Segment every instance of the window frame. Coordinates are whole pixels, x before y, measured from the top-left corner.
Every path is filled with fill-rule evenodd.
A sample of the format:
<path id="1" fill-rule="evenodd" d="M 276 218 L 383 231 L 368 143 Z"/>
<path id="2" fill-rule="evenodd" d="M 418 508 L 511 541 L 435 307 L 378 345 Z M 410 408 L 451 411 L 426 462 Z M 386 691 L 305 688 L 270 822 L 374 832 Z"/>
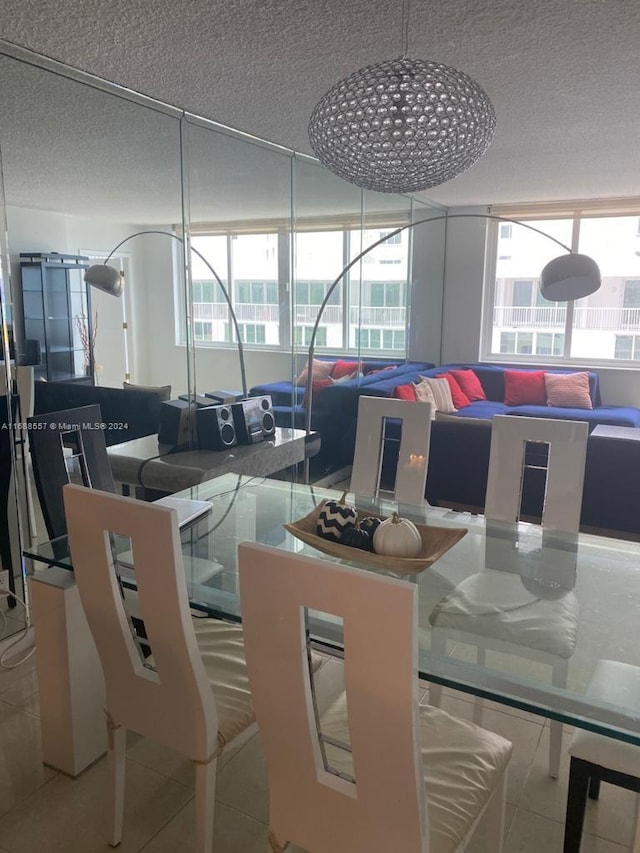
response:
<path id="1" fill-rule="evenodd" d="M 225 237 L 227 268 L 224 275 L 220 271 L 237 314 L 237 306 L 260 303 L 238 301 L 240 290 L 252 292 L 256 283 L 262 283 L 266 296 L 268 283 L 258 282 L 258 278 L 235 280 L 232 259 L 232 239 L 245 233 L 278 234 L 278 253 L 286 255 L 286 262 L 278 259 L 278 291 L 286 295 L 286 307 L 281 307 L 278 322 L 280 344 L 249 342 L 243 339 L 243 346 L 248 350 L 283 352 L 307 348 L 308 344 L 297 344 L 295 338 L 295 310 L 297 305 L 312 304 L 298 301 L 297 289 L 306 285 L 308 297 L 312 296 L 312 290 L 321 288 L 326 292 L 327 283 L 302 277 L 298 281 L 293 264 L 296 232 L 285 229 L 271 229 L 263 221 L 260 228 L 238 229 L 197 228 L 192 231 L 192 240 L 202 237 Z M 372 280 L 361 265 L 355 265 L 336 289 L 328 305 L 341 307 L 341 346 L 327 345 L 316 340 L 316 349 L 321 352 L 337 352 L 357 356 L 362 349 L 358 346 L 350 346 L 352 325 L 350 321 L 353 307 L 359 304 L 363 284 L 383 284 L 387 303 L 387 285 L 398 288 L 398 300 L 404 299 L 404 305 L 385 306 L 404 310 L 404 326 L 384 330 L 404 333 L 404 347 L 400 349 L 383 349 L 384 335 L 380 332 L 380 348 L 366 350 L 367 355 L 407 358 L 410 321 L 412 249 L 412 235 L 409 229 L 406 239 L 403 232 L 390 245 L 402 246 L 406 253 L 407 278 L 396 282 Z M 365 221 L 360 228 L 354 223 L 339 223 L 327 221 L 325 228 L 318 220 L 300 229 L 300 233 L 333 231 L 341 235 L 342 251 L 340 272 L 350 262 L 352 233 L 369 231 L 390 232 L 410 221 L 406 213 L 390 213 L 388 222 L 371 224 Z M 225 341 L 194 339 L 195 348 L 228 348 L 236 345 L 235 331 L 229 315 L 225 321 Z M 185 345 L 184 323 L 178 324 L 177 345 Z M 203 296 L 207 281 L 200 277 L 197 282 Z M 238 319 L 240 329 L 249 321 Z M 206 322 L 207 318 L 198 317 L 198 322 Z M 329 329 L 320 322 L 319 329 Z"/>
<path id="2" fill-rule="evenodd" d="M 566 309 L 565 325 L 557 327 L 557 332 L 565 334 L 564 353 L 560 355 L 543 355 L 493 352 L 491 347 L 496 294 L 496 278 L 501 220 L 489 220 L 485 240 L 483 311 L 480 338 L 480 360 L 489 362 L 518 364 L 621 369 L 637 369 L 640 364 L 640 351 L 637 359 L 618 359 L 614 358 L 570 356 L 574 324 L 574 302 L 556 303 Z M 572 222 L 571 239 L 567 244 L 573 252 L 579 252 L 580 224 L 589 219 L 626 218 L 640 216 L 640 200 L 635 200 L 630 206 L 622 206 L 618 209 L 579 209 L 570 205 L 541 207 L 533 212 L 527 212 L 522 206 L 516 211 L 505 209 L 491 209 L 491 215 L 506 217 L 536 227 L 539 222 L 564 219 Z M 634 334 L 633 330 L 626 331 L 621 328 L 619 334 Z M 620 276 L 624 279 L 637 279 L 635 275 Z M 558 254 L 562 254 L 562 249 L 558 246 Z"/>

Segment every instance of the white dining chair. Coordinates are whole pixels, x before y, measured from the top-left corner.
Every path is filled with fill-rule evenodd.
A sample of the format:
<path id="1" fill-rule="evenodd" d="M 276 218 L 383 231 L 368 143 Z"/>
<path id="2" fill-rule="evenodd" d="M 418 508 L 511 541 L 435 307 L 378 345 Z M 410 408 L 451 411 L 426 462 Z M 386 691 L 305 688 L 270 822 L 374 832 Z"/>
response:
<path id="1" fill-rule="evenodd" d="M 69 483 L 63 490 L 73 568 L 82 604 L 101 662 L 105 678 L 109 765 L 112 785 L 110 843 L 115 846 L 122 838 L 124 795 L 126 733 L 128 729 L 154 740 L 194 761 L 196 782 L 195 800 L 197 853 L 211 853 L 212 848 L 217 758 L 232 741 L 250 733 L 255 719 L 251 705 L 241 626 L 210 619 L 193 619 L 190 613 L 175 510 Z M 129 537 L 134 558 L 138 594 L 152 656 L 145 660 L 130 628 L 115 570 L 109 532 Z"/>
<path id="2" fill-rule="evenodd" d="M 270 846 L 274 853 L 292 842 L 313 853 L 452 853 L 465 848 L 482 814 L 486 815 L 486 853 L 498 853 L 502 850 L 505 780 L 512 745 L 500 736 L 453 717 L 437 708 L 418 705 L 417 656 L 417 585 L 253 543 L 241 543 L 238 553 L 245 646 L 253 701 L 266 760 L 270 795 Z M 319 718 L 308 660 L 306 608 L 343 621 L 345 693 Z"/>
<path id="3" fill-rule="evenodd" d="M 534 443 L 548 447 L 548 458 L 546 464 L 546 483 L 542 513 L 542 524 L 547 528 L 577 533 L 579 529 L 588 435 L 587 422 L 502 415 L 493 417 L 488 477 L 484 515 L 491 520 L 514 522 L 520 518 L 523 479 L 529 467 L 540 467 L 536 459 L 531 465 L 527 455 L 527 444 Z"/>
<path id="4" fill-rule="evenodd" d="M 551 666 L 552 685 L 566 686 L 568 662 L 574 653 L 578 626 L 578 606 L 576 597 L 570 590 L 556 598 L 537 595 L 523 585 L 514 555 L 514 572 L 493 569 L 488 560 L 485 570 L 465 578 L 432 612 L 431 648 L 440 655 L 446 654 L 447 639 L 476 646 L 478 663 L 484 666 L 487 650 L 513 654 Z M 488 526 L 492 521 L 515 524 L 520 517 L 523 478 L 530 463 L 528 442 L 541 443 L 543 462 L 546 456 L 546 480 L 542 513 L 543 531 L 564 531 L 577 536 L 579 527 L 588 433 L 588 424 L 580 422 L 513 416 L 495 416 L 493 422 L 485 512 Z M 562 723 L 552 720 L 550 725 L 549 775 L 558 779 L 562 741 Z M 437 706 L 441 703 L 442 686 L 431 684 L 429 691 L 430 701 Z M 483 702 L 476 698 L 474 710 L 474 721 L 481 724 Z M 490 613 L 477 610 L 479 601 L 490 602 Z M 536 467 L 542 468 L 539 458 L 534 460 Z"/>
<path id="5" fill-rule="evenodd" d="M 634 853 L 640 852 L 640 747 L 583 729 L 577 728 L 568 747 L 571 758 L 565 822 L 564 853 L 579 853 L 587 798 L 597 801 L 602 781 L 636 792 L 635 812 L 630 850 Z M 586 696 L 626 710 L 637 718 L 640 713 L 640 667 L 614 660 L 599 660 L 586 692 Z"/>
<path id="6" fill-rule="evenodd" d="M 350 491 L 362 496 L 376 498 L 380 491 L 386 424 L 387 420 L 396 419 L 401 421 L 401 428 L 395 483 L 393 490 L 396 501 L 417 505 L 424 503 L 428 463 L 431 427 L 431 404 L 420 401 L 410 401 L 390 398 L 361 396 L 359 399 L 355 450 L 351 476 Z"/>

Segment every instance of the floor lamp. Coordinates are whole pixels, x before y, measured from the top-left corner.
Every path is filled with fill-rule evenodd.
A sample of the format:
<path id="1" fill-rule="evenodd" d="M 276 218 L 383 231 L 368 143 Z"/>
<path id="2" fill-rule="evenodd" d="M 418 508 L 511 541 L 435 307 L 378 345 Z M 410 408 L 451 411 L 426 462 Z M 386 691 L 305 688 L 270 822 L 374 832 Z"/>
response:
<path id="1" fill-rule="evenodd" d="M 540 275 L 540 290 L 544 298 L 550 301 L 568 301 L 584 297 L 596 291 L 601 286 L 601 274 L 596 262 L 588 256 L 573 252 L 570 247 L 547 233 L 525 222 L 490 214 L 444 214 L 413 221 L 397 228 L 367 247 L 345 266 L 336 279 L 331 283 L 319 308 L 312 331 L 308 351 L 308 366 L 305 390 L 305 428 L 307 435 L 311 432 L 313 365 L 316 337 L 322 316 L 333 292 L 349 271 L 353 267 L 365 256 L 380 245 L 402 232 L 430 222 L 468 218 L 483 219 L 520 225 L 553 241 L 568 253 L 553 259 L 546 264 Z M 309 482 L 310 462 L 308 458 L 305 462 L 305 482 Z"/>
<path id="2" fill-rule="evenodd" d="M 118 270 L 108 264 L 108 262 L 118 249 L 128 241 L 138 236 L 155 234 L 166 236 L 184 245 L 184 239 L 170 232 L 155 230 L 144 230 L 130 235 L 118 243 L 110 252 L 103 263 L 91 266 L 86 272 L 84 278 L 86 283 L 108 294 L 118 297 L 122 296 L 122 278 Z M 191 245 L 190 250 L 199 257 L 212 274 L 220 287 L 227 304 L 236 335 L 242 387 L 243 398 L 247 397 L 247 386 L 244 353 L 242 339 L 235 312 L 228 292 L 223 282 L 215 270 L 201 252 Z"/>

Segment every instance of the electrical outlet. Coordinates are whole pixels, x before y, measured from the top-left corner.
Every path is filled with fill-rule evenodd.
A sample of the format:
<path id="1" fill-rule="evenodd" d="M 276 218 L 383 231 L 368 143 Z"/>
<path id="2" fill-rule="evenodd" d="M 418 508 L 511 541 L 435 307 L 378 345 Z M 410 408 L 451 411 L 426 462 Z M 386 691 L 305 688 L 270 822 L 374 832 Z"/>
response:
<path id="1" fill-rule="evenodd" d="M 0 573 L 0 595 L 10 592 L 9 583 L 9 570 L 2 570 Z"/>

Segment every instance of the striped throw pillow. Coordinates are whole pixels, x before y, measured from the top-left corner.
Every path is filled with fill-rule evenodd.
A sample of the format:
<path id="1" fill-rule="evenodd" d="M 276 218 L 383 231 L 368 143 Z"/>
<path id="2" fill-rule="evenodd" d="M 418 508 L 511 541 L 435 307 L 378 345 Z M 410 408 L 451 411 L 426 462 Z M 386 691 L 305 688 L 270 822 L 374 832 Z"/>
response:
<path id="1" fill-rule="evenodd" d="M 428 392 L 424 389 L 429 389 L 433 398 L 433 410 L 445 413 L 455 413 L 457 410 L 453 403 L 450 385 L 446 379 L 424 377 L 420 376 L 420 380 L 416 385 L 416 395 L 418 400 L 425 399 L 430 402 L 426 397 L 420 397 L 421 393 L 427 394 Z"/>
<path id="2" fill-rule="evenodd" d="M 547 406 L 588 409 L 593 408 L 589 390 L 589 372 L 578 372 L 570 374 L 561 374 L 545 373 L 545 383 L 547 395 Z"/>

